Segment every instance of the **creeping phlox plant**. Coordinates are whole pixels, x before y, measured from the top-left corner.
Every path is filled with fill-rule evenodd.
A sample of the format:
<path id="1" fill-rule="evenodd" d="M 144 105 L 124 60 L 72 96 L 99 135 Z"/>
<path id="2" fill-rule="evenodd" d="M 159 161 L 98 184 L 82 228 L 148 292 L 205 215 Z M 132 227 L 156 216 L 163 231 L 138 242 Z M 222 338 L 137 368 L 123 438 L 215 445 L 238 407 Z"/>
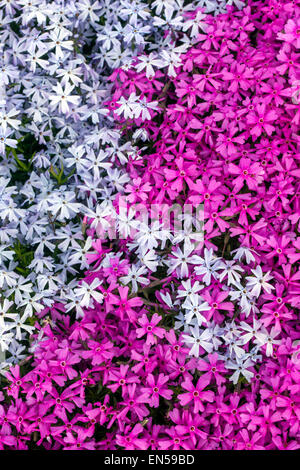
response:
<path id="1" fill-rule="evenodd" d="M 115 449 L 280 450 L 300 448 L 300 330 L 298 320 L 300 298 L 298 262 L 300 258 L 299 208 L 300 36 L 300 1 L 252 0 L 246 2 L 184 1 L 125 2 L 66 2 L 58 8 L 58 2 L 2 1 L 2 36 L 1 153 L 1 312 L 2 386 L 0 410 L 0 443 L 4 449 Z"/>
<path id="2" fill-rule="evenodd" d="M 0 287 L 0 331 L 1 369 L 24 358 L 28 335 L 33 332 L 36 315 L 46 306 L 51 306 L 63 297 L 69 308 L 82 297 L 76 297 L 77 280 L 88 266 L 85 255 L 92 246 L 92 240 L 86 237 L 81 227 L 85 213 L 106 216 L 111 210 L 113 198 L 129 181 L 130 175 L 119 166 L 117 159 L 138 153 L 139 149 L 134 141 L 121 144 L 122 133 L 116 128 L 104 102 L 109 99 L 111 86 L 106 80 L 114 68 L 127 67 L 136 56 L 160 66 L 163 71 L 167 71 L 171 60 L 187 49 L 205 13 L 201 13 L 196 17 L 192 12 L 199 6 L 213 14 L 225 9 L 225 2 L 196 2 L 175 0 L 147 2 L 109 1 L 34 1 L 4 0 L 0 2 L 1 65 L 0 70 Z"/>

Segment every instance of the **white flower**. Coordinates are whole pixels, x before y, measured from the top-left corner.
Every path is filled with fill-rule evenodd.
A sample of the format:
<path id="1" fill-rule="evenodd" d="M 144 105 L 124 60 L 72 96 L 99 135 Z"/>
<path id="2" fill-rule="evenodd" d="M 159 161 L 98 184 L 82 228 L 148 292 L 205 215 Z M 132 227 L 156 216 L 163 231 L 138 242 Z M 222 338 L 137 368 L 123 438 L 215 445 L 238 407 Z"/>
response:
<path id="1" fill-rule="evenodd" d="M 185 316 L 186 322 L 189 324 L 194 317 L 196 317 L 198 322 L 199 326 L 201 326 L 203 322 L 206 322 L 206 318 L 199 312 L 208 311 L 212 308 L 205 302 L 200 303 L 201 301 L 201 297 L 197 294 L 191 294 L 185 301 L 182 305 L 182 308 L 186 309 L 188 311 Z"/>
<path id="2" fill-rule="evenodd" d="M 53 240 L 53 237 L 49 235 L 50 236 L 44 236 L 46 235 L 43 236 L 34 238 L 32 242 L 34 244 L 38 244 L 38 245 L 35 252 L 38 255 L 43 255 L 44 253 L 45 247 L 49 249 L 52 253 L 55 248 L 55 245 L 49 240 Z"/>
<path id="3" fill-rule="evenodd" d="M 38 275 L 36 279 L 39 291 L 44 292 L 46 288 L 48 285 L 48 289 L 53 292 L 57 291 L 61 282 L 60 278 L 57 276 L 53 275 L 53 273 L 45 271 L 41 274 Z"/>
<path id="4" fill-rule="evenodd" d="M 42 305 L 39 301 L 45 296 L 42 294 L 36 294 L 32 297 L 26 293 L 23 297 L 22 303 L 21 301 L 19 305 L 21 307 L 25 306 L 25 308 L 24 312 L 26 316 L 32 316 L 34 311 L 40 312 L 44 309 L 44 305 Z"/>
<path id="5" fill-rule="evenodd" d="M 149 135 L 147 130 L 142 128 L 135 130 L 132 136 L 132 138 L 136 141 L 140 139 L 144 142 L 148 140 L 149 140 Z M 136 158 L 134 159 L 141 159 L 141 156 L 136 154 L 134 154 Z"/>
<path id="6" fill-rule="evenodd" d="M 83 236 L 81 232 L 79 231 L 79 227 L 75 225 L 70 224 L 65 227 L 61 227 L 61 229 L 56 231 L 55 237 L 53 237 L 57 240 L 62 240 L 57 246 L 62 252 L 66 252 L 69 247 L 80 249 L 81 248 L 79 242 L 81 240 L 83 240 Z"/>
<path id="7" fill-rule="evenodd" d="M 169 292 L 163 293 L 164 292 L 160 292 L 160 294 L 161 298 L 166 305 L 171 309 L 173 308 L 175 304 L 174 303 L 172 300 L 170 295 Z"/>
<path id="8" fill-rule="evenodd" d="M 116 114 L 119 115 L 123 114 L 125 119 L 132 118 L 134 117 L 133 110 L 134 106 L 139 100 L 138 96 L 134 93 L 131 93 L 128 99 L 127 99 L 123 96 L 120 97 L 120 101 L 119 99 L 116 103 L 120 105 L 115 111 Z"/>
<path id="9" fill-rule="evenodd" d="M 236 356 L 237 358 L 241 358 L 245 355 L 245 351 L 241 346 L 245 345 L 244 344 L 241 338 L 232 338 L 224 336 L 225 343 L 227 347 L 229 354 L 231 357 Z"/>
<path id="10" fill-rule="evenodd" d="M 228 292 L 231 300 L 239 300 L 239 305 L 241 306 L 242 312 L 246 314 L 246 318 L 250 314 L 252 307 L 253 309 L 253 305 L 252 303 L 254 298 L 253 294 L 249 291 L 248 287 L 243 287 L 241 284 L 237 283 L 233 285 L 235 285 L 236 289 Z"/>
<path id="11" fill-rule="evenodd" d="M 246 332 L 241 337 L 242 342 L 243 340 L 243 344 L 246 344 L 254 338 L 258 344 L 259 343 L 264 344 L 266 341 L 266 334 L 261 331 L 262 324 L 254 318 L 253 319 L 253 327 L 247 323 L 243 321 L 240 324 L 240 328 Z"/>
<path id="12" fill-rule="evenodd" d="M 117 214 L 117 224 L 119 235 L 121 239 L 125 239 L 129 237 L 133 238 L 135 230 L 138 226 L 138 222 L 136 219 L 136 211 L 131 206 L 127 212 L 127 205 L 124 209 L 121 205 L 119 209 L 119 214 Z"/>
<path id="13" fill-rule="evenodd" d="M 12 286 L 16 285 L 17 281 L 15 280 L 19 278 L 18 274 L 12 271 L 8 271 L 5 269 L 0 269 L 0 288 L 12 287 Z"/>
<path id="14" fill-rule="evenodd" d="M 176 16 L 172 19 L 173 13 L 173 11 L 169 9 L 168 8 L 165 12 L 165 19 L 161 17 L 154 17 L 154 26 L 160 27 L 164 27 L 166 29 L 171 29 L 169 28 L 176 29 L 180 29 L 183 25 L 183 17 L 181 16 Z"/>
<path id="15" fill-rule="evenodd" d="M 145 266 L 142 266 L 138 268 L 136 265 L 132 265 L 129 270 L 127 275 L 125 276 L 120 277 L 120 281 L 126 285 L 131 282 L 132 286 L 132 292 L 136 293 L 138 290 L 138 283 L 145 285 L 147 285 L 150 283 L 149 279 L 143 276 L 143 274 L 147 274 L 147 270 Z"/>
<path id="16" fill-rule="evenodd" d="M 159 243 L 158 241 L 162 239 L 162 224 L 154 220 L 154 223 L 150 226 L 147 224 L 142 222 L 138 225 L 137 230 L 136 240 L 141 246 L 144 249 L 152 250 L 153 248 L 157 248 Z"/>
<path id="17" fill-rule="evenodd" d="M 17 146 L 17 140 L 9 137 L 12 135 L 13 131 L 7 128 L 5 131 L 3 128 L 0 128 L 0 154 L 4 155 L 5 153 L 5 147 L 8 146 L 14 148 L 18 147 Z"/>
<path id="18" fill-rule="evenodd" d="M 47 50 L 43 49 L 42 50 L 32 51 L 28 51 L 29 57 L 25 60 L 29 62 L 30 62 L 30 69 L 33 73 L 34 72 L 36 71 L 36 67 L 37 65 L 43 69 L 46 69 L 50 63 L 46 60 L 41 58 L 42 57 L 47 53 Z"/>
<path id="19" fill-rule="evenodd" d="M 174 328 L 175 330 L 182 329 L 183 326 L 185 329 L 185 331 L 189 332 L 190 326 L 191 325 L 187 325 L 185 320 L 185 316 L 183 312 L 181 312 L 175 317 L 175 321 Z"/>
<path id="20" fill-rule="evenodd" d="M 233 339 L 235 336 L 239 336 L 240 333 L 239 328 L 235 323 L 233 319 L 230 323 L 228 322 L 226 322 L 223 328 L 223 334 L 225 340 L 225 338 L 229 339 Z"/>
<path id="21" fill-rule="evenodd" d="M 158 110 L 158 103 L 157 101 L 149 102 L 147 101 L 146 97 L 144 97 L 132 105 L 132 109 L 133 115 L 136 119 L 137 118 L 141 117 L 142 120 L 151 120 L 152 118 L 149 110 Z"/>
<path id="22" fill-rule="evenodd" d="M 190 20 L 186 20 L 184 23 L 183 28 L 182 26 L 183 31 L 188 31 L 191 27 L 191 31 L 190 33 L 191 37 L 196 37 L 199 33 L 199 28 L 203 31 L 207 30 L 206 29 L 206 24 L 203 20 L 208 16 L 204 14 L 200 11 L 198 11 L 195 18 Z"/>
<path id="23" fill-rule="evenodd" d="M 99 303 L 102 303 L 103 297 L 102 293 L 97 290 L 97 289 L 102 283 L 103 282 L 98 279 L 94 279 L 91 284 L 89 284 L 84 281 L 82 281 L 81 286 L 78 288 L 74 289 L 74 291 L 76 295 L 80 300 L 80 305 L 84 307 L 89 307 L 91 302 L 91 298 L 95 300 Z"/>
<path id="24" fill-rule="evenodd" d="M 113 169 L 108 167 L 107 172 L 107 178 L 106 178 L 115 190 L 119 192 L 123 192 L 124 188 L 124 185 L 129 182 L 129 178 L 127 174 L 118 170 L 117 168 Z"/>
<path id="25" fill-rule="evenodd" d="M 281 342 L 282 341 L 274 339 L 280 334 L 280 331 L 276 330 L 275 327 L 272 327 L 270 334 L 265 327 L 261 331 L 263 336 L 256 339 L 255 343 L 260 346 L 267 345 L 266 348 L 266 354 L 268 357 L 273 355 L 273 345 L 277 345 L 281 343 Z"/>
<path id="26" fill-rule="evenodd" d="M 131 24 L 136 25 L 138 18 L 139 17 L 146 21 L 149 16 L 150 16 L 150 12 L 147 4 L 141 2 L 133 1 L 133 2 L 125 0 L 121 0 L 121 6 L 120 14 L 125 16 L 123 17 L 128 18 Z"/>
<path id="27" fill-rule="evenodd" d="M 260 265 L 258 265 L 255 269 L 251 269 L 251 272 L 255 275 L 253 276 L 248 276 L 246 277 L 247 283 L 247 287 L 251 290 L 251 294 L 256 297 L 260 295 L 262 287 L 268 294 L 270 294 L 272 289 L 274 289 L 274 287 L 266 281 L 269 281 L 274 278 L 270 275 L 270 271 L 266 272 L 268 273 L 263 273 Z"/>
<path id="28" fill-rule="evenodd" d="M 19 127 L 21 123 L 21 121 L 17 119 L 15 119 L 15 116 L 19 114 L 19 111 L 14 108 L 7 112 L 3 111 L 5 110 L 0 109 L 0 125 L 4 131 L 2 132 L 6 132 L 7 126 L 10 126 L 17 130 Z"/>
<path id="29" fill-rule="evenodd" d="M 25 215 L 25 210 L 23 209 L 18 208 L 17 204 L 12 200 L 8 202 L 4 201 L 0 201 L 0 216 L 2 220 L 5 220 L 7 217 L 10 222 L 17 222 L 19 218 L 23 218 Z M 1 142 L 1 137 L 0 140 Z"/>
<path id="30" fill-rule="evenodd" d="M 67 295 L 63 295 L 64 301 L 65 299 L 67 303 L 65 304 L 66 310 L 66 312 L 69 312 L 74 309 L 76 310 L 76 319 L 83 318 L 84 316 L 84 310 L 80 300 L 79 299 L 75 294 L 76 293 L 70 293 Z"/>
<path id="31" fill-rule="evenodd" d="M 98 20 L 99 16 L 95 12 L 95 11 L 100 9 L 101 8 L 99 3 L 97 0 L 93 3 L 92 3 L 88 0 L 79 0 L 77 4 L 78 8 L 81 12 L 79 16 L 79 20 L 85 21 L 88 19 L 92 24 L 96 22 Z"/>
<path id="32" fill-rule="evenodd" d="M 150 54 L 139 56 L 138 59 L 139 61 L 135 67 L 138 73 L 139 73 L 145 69 L 146 69 L 146 74 L 147 78 L 148 78 L 155 75 L 155 71 L 154 68 L 160 68 L 162 65 L 162 61 L 155 56 L 152 52 Z"/>
<path id="33" fill-rule="evenodd" d="M 156 8 L 156 14 L 159 15 L 162 13 L 163 9 L 165 14 L 167 11 L 172 13 L 176 7 L 176 1 L 174 0 L 155 0 L 152 4 L 151 6 L 153 9 Z"/>
<path id="34" fill-rule="evenodd" d="M 249 352 L 247 356 L 250 360 L 256 363 L 256 362 L 260 362 L 260 364 L 262 360 L 262 356 L 263 355 L 259 354 L 260 347 L 258 346 L 254 346 Z"/>
<path id="35" fill-rule="evenodd" d="M 147 267 L 150 271 L 155 272 L 160 264 L 160 261 L 158 256 L 155 252 L 154 250 L 141 249 L 139 253 L 139 261 Z M 133 250 L 135 248 L 141 248 L 137 242 L 136 242 L 132 244 L 127 244 L 128 247 L 132 246 Z"/>
<path id="36" fill-rule="evenodd" d="M 254 365 L 250 358 L 245 360 L 247 361 L 241 362 L 243 361 L 236 360 L 236 362 L 230 361 L 226 362 L 225 365 L 228 369 L 236 370 L 230 378 L 230 379 L 235 385 L 238 382 L 240 375 L 244 376 L 249 383 L 254 374 L 252 371 L 246 369 Z"/>
<path id="37" fill-rule="evenodd" d="M 49 38 L 51 40 L 47 43 L 47 47 L 49 47 L 49 49 L 55 48 L 55 55 L 58 60 L 62 58 L 64 58 L 64 53 L 61 48 L 65 48 L 69 50 L 72 50 L 73 46 L 73 41 L 71 40 L 65 40 L 66 37 L 70 34 L 68 31 L 60 29 L 57 33 L 57 31 L 51 31 L 49 34 Z"/>
<path id="38" fill-rule="evenodd" d="M 245 2 L 244 2 L 240 0 L 227 0 L 227 5 L 231 5 L 233 4 L 240 10 L 245 6 Z"/>
<path id="39" fill-rule="evenodd" d="M 188 297 L 189 297 L 193 294 L 195 294 L 201 290 L 202 290 L 204 286 L 197 281 L 194 282 L 192 286 L 191 284 L 191 280 L 189 279 L 187 280 L 185 280 L 181 281 L 181 287 L 182 285 L 183 289 L 178 289 L 177 296 L 177 298 Z"/>
<path id="40" fill-rule="evenodd" d="M 95 229 L 98 236 L 103 236 L 103 232 L 104 233 L 110 228 L 111 224 L 111 218 L 114 214 L 111 207 L 102 204 L 96 206 L 95 211 L 88 208 L 84 209 L 85 213 L 88 217 L 92 219 L 90 226 Z"/>
<path id="41" fill-rule="evenodd" d="M 219 0 L 200 0 L 199 4 L 199 8 L 200 7 L 204 8 L 207 13 L 215 11 L 216 7 L 217 9 L 218 4 L 217 1 Z"/>
<path id="42" fill-rule="evenodd" d="M 48 271 L 52 271 L 54 269 L 54 265 L 53 260 L 51 257 L 46 257 L 39 254 L 37 254 L 28 266 L 30 268 L 34 269 L 36 273 L 43 273 L 46 268 Z"/>
<path id="43" fill-rule="evenodd" d="M 55 92 L 55 95 L 49 95 L 50 101 L 51 99 L 50 105 L 53 110 L 58 106 L 59 111 L 65 114 L 69 111 L 69 103 L 75 106 L 78 106 L 80 102 L 80 97 L 75 95 L 70 94 L 74 88 L 68 81 L 63 89 L 60 83 L 53 87 L 53 91 Z"/>
<path id="44" fill-rule="evenodd" d="M 76 66 L 72 64 L 74 63 L 70 63 L 66 68 L 60 68 L 56 70 L 56 75 L 61 78 L 61 83 L 62 85 L 66 85 L 69 81 L 73 83 L 76 87 L 77 86 L 81 83 L 82 83 L 82 79 L 77 75 L 82 75 L 81 68 L 82 67 L 74 67 Z M 82 88 L 84 88 L 83 85 Z"/>
<path id="45" fill-rule="evenodd" d="M 175 269 L 177 274 L 181 278 L 188 277 L 189 273 L 188 264 L 192 263 L 193 256 L 191 256 L 194 249 L 194 245 L 185 244 L 183 253 L 179 247 L 177 247 L 171 252 L 171 256 L 166 263 L 169 267 L 168 274 L 171 274 Z"/>
<path id="46" fill-rule="evenodd" d="M 3 304 L 0 304 L 0 329 L 6 329 L 7 327 L 7 322 L 4 320 L 7 319 L 13 320 L 15 319 L 19 317 L 20 316 L 16 313 L 9 313 L 8 311 L 13 304 L 13 302 L 8 300 L 9 299 L 4 299 Z"/>
<path id="47" fill-rule="evenodd" d="M 207 329 L 204 330 L 199 328 L 198 326 L 194 326 L 189 328 L 190 335 L 183 334 L 183 339 L 185 343 L 191 347 L 189 354 L 199 358 L 199 351 L 200 345 L 207 353 L 211 353 L 213 350 L 213 345 L 211 341 L 212 337 L 211 332 Z"/>
<path id="48" fill-rule="evenodd" d="M 97 155 L 91 150 L 87 155 L 87 170 L 92 170 L 96 178 L 99 178 L 102 171 L 112 167 L 112 163 L 108 161 L 108 155 L 105 151 L 100 150 Z"/>
<path id="49" fill-rule="evenodd" d="M 10 356 L 6 359 L 8 364 L 13 364 L 20 363 L 26 356 L 26 354 L 21 353 L 26 352 L 26 348 L 13 338 L 9 346 L 9 352 Z"/>
<path id="50" fill-rule="evenodd" d="M 246 259 L 247 264 L 250 264 L 250 262 L 255 262 L 255 257 L 252 255 L 251 250 L 249 247 L 245 247 L 241 246 L 239 248 L 232 251 L 231 253 L 235 253 L 233 259 L 238 259 L 240 262 L 244 256 Z"/>
<path id="51" fill-rule="evenodd" d="M 128 43 L 134 40 L 138 46 L 145 42 L 144 38 L 144 34 L 145 35 L 151 31 L 151 29 L 149 25 L 143 26 L 136 26 L 138 25 L 133 26 L 130 24 L 128 22 L 123 30 L 124 41 Z"/>
<path id="52" fill-rule="evenodd" d="M 218 265 L 218 270 L 222 270 L 221 271 L 218 275 L 218 280 L 221 282 L 227 275 L 227 285 L 233 284 L 234 285 L 238 285 L 239 282 L 240 284 L 241 276 L 239 273 L 241 273 L 245 270 L 240 266 L 236 265 L 234 261 L 226 260 L 224 261 L 219 261 L 217 267 Z"/>
<path id="53" fill-rule="evenodd" d="M 221 339 L 220 339 L 223 335 L 223 329 L 218 325 L 216 325 L 213 321 L 207 323 L 208 329 L 212 336 L 211 340 L 213 345 L 214 350 L 217 351 L 219 347 L 222 343 Z"/>
<path id="54" fill-rule="evenodd" d="M 15 285 L 10 289 L 6 291 L 7 295 L 9 296 L 13 294 L 16 305 L 19 305 L 23 300 L 24 294 L 28 296 L 29 296 L 32 291 L 32 283 L 30 282 L 22 276 L 19 276 L 17 280 Z"/>
<path id="55" fill-rule="evenodd" d="M 120 42 L 118 38 L 119 36 L 119 32 L 117 31 L 111 30 L 111 28 L 108 28 L 104 27 L 101 32 L 100 31 L 97 35 L 97 41 L 102 43 L 102 48 L 107 51 L 115 48 L 120 49 Z"/>
<path id="56" fill-rule="evenodd" d="M 59 220 L 63 220 L 72 218 L 76 214 L 77 214 L 82 207 L 82 204 L 75 202 L 75 193 L 67 191 L 62 194 L 55 193 L 51 199 L 51 204 L 49 208 L 50 212 Z"/>
<path id="57" fill-rule="evenodd" d="M 9 333 L 6 329 L 1 329 L 0 327 L 0 351 L 4 352 L 5 351 L 9 350 L 9 346 L 14 337 L 13 333 Z"/>
<path id="58" fill-rule="evenodd" d="M 74 247 L 70 256 L 68 260 L 68 265 L 69 267 L 73 265 L 80 264 L 80 269 L 88 268 L 88 264 L 86 260 L 86 254 L 88 253 L 92 246 L 92 238 L 88 237 L 85 242 L 85 243 L 84 247 Z"/>
<path id="59" fill-rule="evenodd" d="M 213 254 L 212 248 L 208 250 L 205 247 L 204 252 L 204 258 L 197 255 L 193 255 L 191 263 L 198 265 L 194 268 L 197 275 L 203 275 L 203 281 L 208 286 L 211 282 L 211 276 L 217 278 L 218 275 L 217 272 L 220 267 L 218 262 L 220 259 Z"/>
<path id="60" fill-rule="evenodd" d="M 181 62 L 180 55 L 173 52 L 168 52 L 164 49 L 160 54 L 161 59 L 163 68 L 164 67 L 168 67 L 168 75 L 172 77 L 176 77 L 176 73 L 175 68 L 180 66 Z"/>
<path id="61" fill-rule="evenodd" d="M 9 260 L 13 260 L 14 255 L 14 251 L 13 250 L 9 250 L 6 248 L 9 248 L 9 245 L 4 245 L 0 244 L 0 264 L 3 264 L 4 261 Z"/>
<path id="62" fill-rule="evenodd" d="M 69 167 L 75 165 L 78 173 L 83 172 L 85 171 L 87 166 L 89 162 L 88 163 L 86 155 L 87 153 L 85 147 L 82 145 L 76 146 L 74 145 L 68 148 L 68 152 L 71 153 L 72 157 L 66 157 L 65 160 L 66 166 Z"/>
<path id="63" fill-rule="evenodd" d="M 21 340 L 22 338 L 22 334 L 21 330 L 23 329 L 24 330 L 28 333 L 31 334 L 34 330 L 35 329 L 34 327 L 27 324 L 25 322 L 28 317 L 26 314 L 22 314 L 24 315 L 20 318 L 16 318 L 13 323 L 9 325 L 10 329 L 12 328 L 16 330 L 16 334 L 15 336 L 16 340 Z"/>

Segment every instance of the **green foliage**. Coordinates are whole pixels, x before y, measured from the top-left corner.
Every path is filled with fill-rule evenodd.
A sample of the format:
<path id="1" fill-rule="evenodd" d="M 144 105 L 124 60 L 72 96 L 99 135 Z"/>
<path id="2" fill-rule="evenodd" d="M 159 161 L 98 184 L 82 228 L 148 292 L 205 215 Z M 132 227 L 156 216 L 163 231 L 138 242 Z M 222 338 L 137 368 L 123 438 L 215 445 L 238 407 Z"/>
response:
<path id="1" fill-rule="evenodd" d="M 75 167 L 67 176 L 66 174 L 65 176 L 63 163 L 61 163 L 61 168 L 59 169 L 58 167 L 54 166 L 53 168 L 52 164 L 50 168 L 50 173 L 52 177 L 56 180 L 57 184 L 60 186 L 66 183 L 70 177 L 74 174 L 75 170 Z"/>
<path id="2" fill-rule="evenodd" d="M 6 154 L 9 161 L 13 161 L 17 169 L 12 175 L 11 181 L 12 183 L 19 182 L 27 182 L 28 176 L 32 170 L 32 162 L 34 157 L 36 153 L 44 148 L 44 146 L 39 144 L 35 138 L 30 134 L 26 134 L 18 140 L 17 147 L 13 148 L 8 146 L 6 148 Z"/>
<path id="3" fill-rule="evenodd" d="M 26 246 L 21 244 L 19 240 L 13 245 L 13 248 L 15 252 L 14 257 L 14 261 L 18 263 L 16 270 L 25 277 L 29 275 L 30 271 L 28 267 L 29 265 L 32 261 L 34 257 L 34 251 L 27 248 L 29 247 Z"/>

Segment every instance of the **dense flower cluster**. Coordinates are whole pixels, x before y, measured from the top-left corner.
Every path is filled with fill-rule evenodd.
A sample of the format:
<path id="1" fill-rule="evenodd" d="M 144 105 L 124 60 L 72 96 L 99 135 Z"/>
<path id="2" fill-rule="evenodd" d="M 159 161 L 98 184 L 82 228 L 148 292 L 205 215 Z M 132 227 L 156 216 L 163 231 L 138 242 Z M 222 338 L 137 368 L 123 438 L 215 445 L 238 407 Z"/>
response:
<path id="1" fill-rule="evenodd" d="M 166 22 L 171 21 L 174 34 L 186 26 L 182 16 L 195 8 L 194 3 L 171 0 L 167 2 L 157 1 L 148 3 L 121 1 L 42 1 L 2 0 L 0 4 L 1 65 L 0 78 L 0 288 L 6 303 L 1 302 L 0 345 L 6 356 L 6 362 L 2 361 L 2 368 L 23 358 L 23 342 L 33 330 L 34 316 L 44 308 L 63 298 L 71 306 L 76 300 L 77 277 L 82 277 L 83 270 L 88 267 L 85 255 L 91 247 L 91 239 L 85 237 L 82 231 L 82 220 L 85 214 L 107 215 L 110 209 L 102 210 L 129 181 L 129 176 L 114 164 L 116 155 L 133 155 L 138 151 L 135 143 L 120 144 L 121 133 L 115 126 L 104 103 L 110 96 L 110 88 L 107 84 L 107 78 L 115 68 L 128 66 L 134 57 L 150 57 L 165 70 L 172 45 L 170 36 L 165 37 Z M 177 56 L 188 47 L 189 36 L 182 31 L 183 45 L 178 45 Z M 224 2 L 216 2 L 220 7 L 224 9 Z M 158 62 L 162 50 L 163 55 Z"/>
<path id="2" fill-rule="evenodd" d="M 0 320 L 0 346 L 7 356 L 3 364 L 0 440 L 2 448 L 31 449 L 41 446 L 47 449 L 235 449 L 300 449 L 300 331 L 298 317 L 300 298 L 299 175 L 300 69 L 300 1 L 278 0 L 239 2 L 160 0 L 152 2 L 66 2 L 58 13 L 56 2 L 1 1 L 5 40 L 2 59 L 2 144 L 0 216 L 2 220 L 0 286 L 3 299 Z M 14 364 L 7 373 L 7 362 Z"/>

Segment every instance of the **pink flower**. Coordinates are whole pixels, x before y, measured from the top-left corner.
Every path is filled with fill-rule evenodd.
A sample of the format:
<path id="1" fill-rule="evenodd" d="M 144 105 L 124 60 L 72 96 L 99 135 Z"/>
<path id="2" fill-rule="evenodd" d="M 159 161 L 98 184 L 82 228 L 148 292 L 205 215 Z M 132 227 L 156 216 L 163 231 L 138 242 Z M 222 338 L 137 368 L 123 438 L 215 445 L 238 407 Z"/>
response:
<path id="1" fill-rule="evenodd" d="M 184 390 L 188 390 L 188 393 L 179 394 L 178 397 L 182 406 L 184 406 L 193 401 L 194 407 L 194 413 L 200 412 L 204 411 L 204 407 L 203 402 L 204 401 L 212 402 L 214 398 L 214 392 L 210 391 L 204 391 L 211 379 L 207 378 L 200 377 L 198 381 L 196 386 L 194 386 L 191 379 L 186 379 L 181 385 Z"/>
<path id="2" fill-rule="evenodd" d="M 120 317 L 123 321 L 125 315 L 128 317 L 131 322 L 135 321 L 137 317 L 137 314 L 133 307 L 139 307 L 143 305 L 143 300 L 138 297 L 136 297 L 128 299 L 128 293 L 129 289 L 126 285 L 126 287 L 120 287 L 118 288 L 120 297 L 113 303 L 118 306 L 117 307 L 117 311 L 120 316 Z"/>
<path id="3" fill-rule="evenodd" d="M 230 163 L 228 169 L 230 173 L 237 176 L 233 181 L 235 186 L 235 190 L 238 191 L 242 188 L 245 182 L 250 190 L 255 190 L 258 186 L 263 180 L 264 171 L 261 167 L 259 163 L 254 163 L 252 164 L 250 158 L 242 158 L 238 166 L 234 164 Z"/>
<path id="4" fill-rule="evenodd" d="M 137 322 L 143 327 L 141 328 L 137 328 L 136 333 L 137 333 L 137 337 L 140 338 L 144 336 L 145 335 L 147 335 L 146 342 L 146 344 L 150 344 L 148 345 L 154 344 L 158 341 L 156 337 L 163 338 L 165 331 L 164 329 L 156 326 L 160 321 L 162 317 L 155 313 L 154 313 L 149 322 L 149 320 L 146 315 L 147 314 L 143 314 L 141 318 Z"/>
<path id="5" fill-rule="evenodd" d="M 147 387 L 142 387 L 142 391 L 148 395 L 147 399 L 150 406 L 156 408 L 159 406 L 159 397 L 161 396 L 169 401 L 173 395 L 173 391 L 168 389 L 165 384 L 169 381 L 169 376 L 166 376 L 162 373 L 160 373 L 155 381 L 153 374 L 148 374 L 146 381 L 148 385 Z"/>
<path id="6" fill-rule="evenodd" d="M 197 369 L 205 372 L 201 377 L 206 380 L 209 379 L 210 383 L 213 377 L 216 381 L 217 385 L 221 385 L 223 383 L 227 381 L 222 374 L 226 374 L 227 371 L 225 367 L 223 362 L 218 360 L 218 356 L 217 352 L 212 354 L 208 354 L 208 362 L 204 361 L 205 360 L 200 359 L 197 364 Z"/>
<path id="7" fill-rule="evenodd" d="M 116 435 L 116 442 L 119 446 L 123 447 L 127 450 L 146 450 L 149 445 L 146 439 L 142 438 L 138 438 L 139 434 L 143 433 L 143 427 L 138 423 L 131 429 L 130 425 L 125 428 L 123 435 L 119 434 Z"/>
<path id="8" fill-rule="evenodd" d="M 300 47 L 300 22 L 297 18 L 296 22 L 294 19 L 288 19 L 287 23 L 285 25 L 284 29 L 284 33 L 279 32 L 278 35 L 278 39 L 281 39 L 287 42 L 293 44 L 298 50 Z"/>
<path id="9" fill-rule="evenodd" d="M 260 445 L 262 439 L 262 435 L 259 431 L 251 434 L 249 435 L 248 431 L 246 429 L 242 429 L 239 433 L 239 439 L 236 445 L 237 450 L 264 450 L 264 446 Z"/>
<path id="10" fill-rule="evenodd" d="M 261 104 L 257 104 L 256 108 L 256 112 L 250 112 L 247 117 L 247 123 L 251 125 L 250 133 L 255 141 L 262 133 L 262 132 L 266 132 L 269 137 L 275 130 L 275 127 L 269 123 L 277 120 L 278 114 L 275 109 L 268 111 L 266 109 L 266 104 L 262 103 Z"/>
<path id="11" fill-rule="evenodd" d="M 93 440 L 85 440 L 88 438 L 92 436 L 92 430 L 88 430 L 78 429 L 80 430 L 76 431 L 77 435 L 76 438 L 73 433 L 69 432 L 66 433 L 66 437 L 64 437 L 63 441 L 65 445 L 63 449 L 66 450 L 95 450 L 95 441 Z"/>

